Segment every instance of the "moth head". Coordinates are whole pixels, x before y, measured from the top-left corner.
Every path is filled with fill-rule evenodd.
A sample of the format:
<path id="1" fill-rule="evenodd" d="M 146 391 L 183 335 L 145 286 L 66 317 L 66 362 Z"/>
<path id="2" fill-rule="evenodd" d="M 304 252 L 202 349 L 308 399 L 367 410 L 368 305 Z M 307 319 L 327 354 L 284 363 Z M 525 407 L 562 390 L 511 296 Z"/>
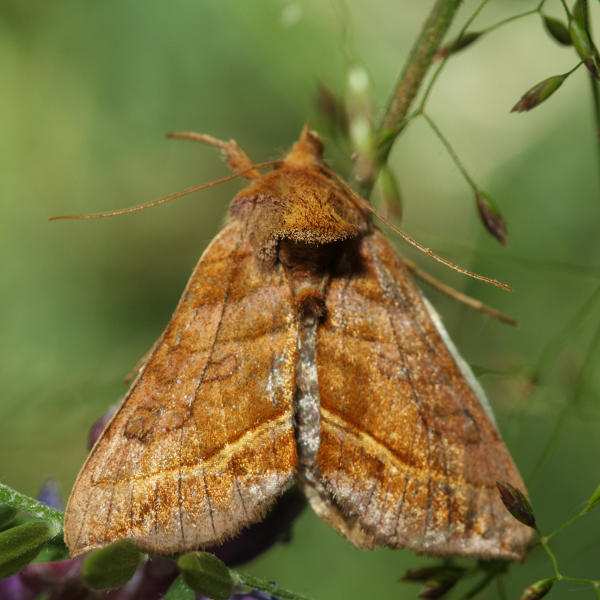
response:
<path id="1" fill-rule="evenodd" d="M 272 265 L 277 259 L 280 242 L 286 240 L 315 247 L 357 238 L 369 230 L 368 214 L 354 200 L 347 190 L 325 172 L 322 160 L 323 146 L 320 136 L 305 125 L 298 140 L 289 152 L 273 170 L 252 180 L 252 184 L 237 194 L 230 207 L 230 217 L 245 221 L 247 234 L 259 260 L 266 265 Z"/>
<path id="2" fill-rule="evenodd" d="M 309 130 L 308 124 L 305 124 L 301 133 L 299 140 L 293 145 L 291 150 L 284 159 L 284 165 L 291 168 L 301 168 L 314 166 L 320 164 L 323 154 L 323 143 L 318 133 Z"/>

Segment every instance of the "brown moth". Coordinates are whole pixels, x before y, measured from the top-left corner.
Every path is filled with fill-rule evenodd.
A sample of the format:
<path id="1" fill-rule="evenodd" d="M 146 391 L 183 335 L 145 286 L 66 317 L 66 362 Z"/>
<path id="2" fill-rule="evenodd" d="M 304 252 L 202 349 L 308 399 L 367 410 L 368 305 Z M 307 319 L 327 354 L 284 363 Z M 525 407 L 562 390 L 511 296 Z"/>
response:
<path id="1" fill-rule="evenodd" d="M 147 552 L 169 554 L 217 544 L 262 518 L 273 501 L 296 480 L 319 516 L 359 548 L 393 547 L 439 556 L 459 555 L 523 560 L 533 531 L 515 520 L 502 505 L 495 483 L 501 479 L 524 491 L 524 484 L 498 432 L 483 391 L 449 339 L 436 312 L 422 296 L 389 242 L 371 223 L 365 205 L 323 165 L 321 140 L 306 128 L 292 150 L 267 173 L 262 175 L 234 142 L 206 141 L 221 146 L 231 167 L 242 171 L 252 183 L 232 199 L 228 224 L 205 250 L 164 333 L 144 360 L 131 389 L 93 449 L 75 483 L 65 514 L 65 538 L 73 557 L 125 537 Z"/>

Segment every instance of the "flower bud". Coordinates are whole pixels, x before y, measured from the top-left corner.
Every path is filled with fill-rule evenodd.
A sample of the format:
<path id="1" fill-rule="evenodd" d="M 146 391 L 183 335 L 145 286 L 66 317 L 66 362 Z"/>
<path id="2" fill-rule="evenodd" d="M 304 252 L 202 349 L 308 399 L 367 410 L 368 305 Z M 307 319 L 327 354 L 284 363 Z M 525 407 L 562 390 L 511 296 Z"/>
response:
<path id="1" fill-rule="evenodd" d="M 546 79 L 537 84 L 528 90 L 515 105 L 511 110 L 511 112 L 522 112 L 530 110 L 543 102 L 559 88 L 565 80 L 567 75 L 565 74 L 552 76 Z"/>
<path id="2" fill-rule="evenodd" d="M 496 206 L 489 196 L 480 190 L 476 190 L 475 195 L 476 203 L 480 218 L 487 231 L 503 245 L 506 246 L 507 228 L 506 223 Z"/>
<path id="3" fill-rule="evenodd" d="M 528 499 L 523 492 L 508 483 L 496 481 L 496 484 L 499 491 L 501 499 L 506 508 L 518 521 L 530 527 L 535 528 L 535 519 L 532 507 Z"/>
<path id="4" fill-rule="evenodd" d="M 524 590 L 519 600 L 538 600 L 548 594 L 551 589 L 555 579 L 543 579 L 531 585 Z"/>
<path id="5" fill-rule="evenodd" d="M 557 42 L 562 45 L 568 46 L 572 45 L 572 42 L 568 27 L 560 20 L 543 15 L 543 21 L 544 25 L 549 35 Z"/>

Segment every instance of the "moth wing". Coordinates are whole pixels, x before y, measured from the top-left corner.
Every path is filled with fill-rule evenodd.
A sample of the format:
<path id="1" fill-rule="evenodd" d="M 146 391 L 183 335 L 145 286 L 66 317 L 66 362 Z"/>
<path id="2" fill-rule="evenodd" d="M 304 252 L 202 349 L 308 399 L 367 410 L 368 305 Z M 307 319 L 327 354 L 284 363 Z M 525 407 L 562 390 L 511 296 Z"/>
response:
<path id="1" fill-rule="evenodd" d="M 316 351 L 321 410 L 321 438 L 308 497 L 317 511 L 341 533 L 360 547 L 407 547 L 417 552 L 440 556 L 465 555 L 489 558 L 523 559 L 533 531 L 516 521 L 501 504 L 495 481 L 505 481 L 522 490 L 526 488 L 495 426 L 485 396 L 466 364 L 458 357 L 434 310 L 428 308 L 400 259 L 380 232 L 375 232 L 360 241 L 360 264 L 350 277 L 333 277 L 326 296 L 327 317 L 317 333 Z"/>
<path id="2" fill-rule="evenodd" d="M 74 486 L 65 515 L 65 539 L 73 556 L 124 538 L 131 538 L 145 551 L 159 553 L 180 552 L 219 542 L 259 519 L 293 476 L 297 459 L 292 421 L 298 323 L 292 309 L 291 293 L 281 268 L 260 272 L 240 222 L 234 221 L 215 238 L 197 264 L 172 318 L 118 410 L 93 449 Z"/>

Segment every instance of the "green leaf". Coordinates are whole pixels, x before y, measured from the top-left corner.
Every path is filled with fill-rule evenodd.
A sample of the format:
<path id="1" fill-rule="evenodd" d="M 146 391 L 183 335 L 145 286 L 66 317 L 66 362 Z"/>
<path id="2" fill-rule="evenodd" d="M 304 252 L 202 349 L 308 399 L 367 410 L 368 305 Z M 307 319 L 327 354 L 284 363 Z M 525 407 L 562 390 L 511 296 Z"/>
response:
<path id="1" fill-rule="evenodd" d="M 476 204 L 480 218 L 487 231 L 503 245 L 506 246 L 507 230 L 506 222 L 495 204 L 488 194 L 480 190 L 475 190 L 475 196 Z"/>
<path id="2" fill-rule="evenodd" d="M 0 529 L 4 529 L 12 522 L 14 518 L 17 513 L 16 509 L 6 504 L 0 504 Z"/>
<path id="3" fill-rule="evenodd" d="M 174 581 L 169 588 L 163 600 L 194 600 L 195 596 L 194 591 L 187 586 L 182 576 L 178 576 Z"/>
<path id="4" fill-rule="evenodd" d="M 0 580 L 17 572 L 32 561 L 43 548 L 48 541 L 55 535 L 53 528 L 42 520 L 31 520 L 23 524 L 6 530 L 0 533 Z"/>
<path id="5" fill-rule="evenodd" d="M 560 20 L 550 17 L 544 15 L 542 18 L 545 27 L 550 36 L 557 42 L 562 45 L 568 46 L 572 45 L 572 42 L 568 27 Z"/>
<path id="6" fill-rule="evenodd" d="M 598 485 L 598 486 L 592 495 L 589 499 L 584 510 L 585 514 L 586 513 L 599 504 L 600 504 L 600 485 Z"/>
<path id="7" fill-rule="evenodd" d="M 124 538 L 91 553 L 84 561 L 82 571 L 83 578 L 87 586 L 96 590 L 117 588 L 122 586 L 132 577 L 142 560 L 143 556 L 133 541 Z"/>
<path id="8" fill-rule="evenodd" d="M 234 582 L 230 571 L 225 564 L 213 555 L 209 553 L 201 552 L 192 552 L 181 556 L 178 560 L 177 563 L 182 573 L 185 583 L 192 589 L 205 595 L 214 600 L 227 600 L 230 596 L 233 590 Z"/>
<path id="9" fill-rule="evenodd" d="M 62 536 L 57 536 L 48 541 L 48 542 L 37 556 L 33 562 L 50 562 L 69 559 L 70 555 Z"/>

